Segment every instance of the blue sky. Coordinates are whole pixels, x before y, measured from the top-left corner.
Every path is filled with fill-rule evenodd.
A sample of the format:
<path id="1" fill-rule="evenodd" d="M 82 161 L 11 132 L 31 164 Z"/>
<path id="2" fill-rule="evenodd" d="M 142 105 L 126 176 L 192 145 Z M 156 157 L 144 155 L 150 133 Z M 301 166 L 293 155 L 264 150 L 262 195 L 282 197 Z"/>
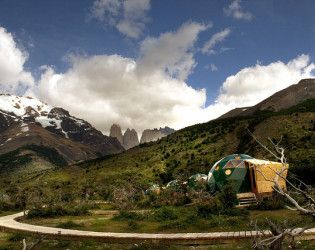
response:
<path id="1" fill-rule="evenodd" d="M 313 0 L 219 0 L 215 1 L 195 0 L 69 0 L 45 0 L 2 0 L 0 11 L 0 44 L 0 92 L 33 96 L 48 102 L 52 105 L 65 107 L 73 114 L 89 121 L 106 134 L 112 122 L 119 123 L 125 131 L 126 127 L 134 128 L 141 133 L 143 129 L 164 126 L 179 128 L 199 122 L 206 122 L 235 107 L 249 106 L 290 85 L 298 82 L 301 78 L 314 76 L 315 46 L 315 4 Z"/>

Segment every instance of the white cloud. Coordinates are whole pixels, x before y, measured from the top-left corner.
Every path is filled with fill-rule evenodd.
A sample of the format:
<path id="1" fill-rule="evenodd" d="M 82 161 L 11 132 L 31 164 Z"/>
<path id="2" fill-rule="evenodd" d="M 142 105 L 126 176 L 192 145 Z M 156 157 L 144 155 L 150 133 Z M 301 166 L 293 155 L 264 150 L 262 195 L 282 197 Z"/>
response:
<path id="1" fill-rule="evenodd" d="M 184 81 L 196 65 L 193 55 L 194 45 L 200 32 L 209 28 L 213 25 L 211 24 L 206 25 L 194 22 L 189 22 L 182 25 L 177 31 L 164 33 L 160 37 L 156 38 L 149 37 L 142 42 L 141 45 L 140 57 L 138 61 L 140 69 L 147 71 L 158 70 L 167 71 L 171 77 L 172 76 Z"/>
<path id="2" fill-rule="evenodd" d="M 218 69 L 216 65 L 212 64 L 209 66 L 211 66 L 211 70 L 214 71 L 218 71 Z"/>
<path id="3" fill-rule="evenodd" d="M 107 133 L 113 123 L 119 123 L 125 130 L 127 127 L 134 128 L 139 132 L 147 128 L 169 125 L 179 128 L 179 123 L 193 110 L 197 110 L 206 103 L 205 90 L 195 90 L 182 81 L 170 77 L 162 71 L 148 72 L 148 74 L 138 73 L 137 64 L 134 60 L 116 55 L 103 55 L 86 58 L 76 58 L 71 69 L 67 72 L 63 74 L 56 74 L 52 68 L 47 68 L 40 81 L 36 92 L 37 96 L 51 104 L 57 106 L 62 106 L 76 116 L 86 119 L 103 132 Z"/>
<path id="4" fill-rule="evenodd" d="M 224 14 L 227 16 L 231 16 L 234 18 L 239 19 L 243 19 L 249 21 L 250 21 L 253 19 L 253 15 L 249 12 L 244 12 L 242 7 L 241 4 L 241 0 L 234 0 L 228 7 L 223 9 Z"/>
<path id="5" fill-rule="evenodd" d="M 202 53 L 207 54 L 216 54 L 216 51 L 213 49 L 218 42 L 222 42 L 231 32 L 232 31 L 228 28 L 224 29 L 224 30 L 213 35 L 209 41 L 205 43 L 202 49 L 201 48 Z M 222 49 L 223 52 L 226 49 Z"/>
<path id="6" fill-rule="evenodd" d="M 310 60 L 309 55 L 301 55 L 294 59 L 293 59 L 286 64 L 280 61 L 274 62 L 266 66 L 258 64 L 256 66 L 244 68 L 236 74 L 228 77 L 222 86 L 220 95 L 216 101 L 225 105 L 233 105 L 234 107 L 251 106 L 256 104 L 265 99 L 276 92 L 281 90 L 297 82 L 303 78 L 313 77 L 312 72 L 315 68 L 314 64 L 309 62 Z"/>
<path id="7" fill-rule="evenodd" d="M 61 106 L 77 116 L 85 119 L 107 134 L 112 123 L 119 123 L 124 130 L 128 127 L 135 128 L 139 133 L 144 129 L 168 125 L 176 128 L 180 128 L 189 121 L 194 122 L 193 118 L 205 104 L 206 100 L 205 90 L 194 90 L 183 81 L 192 70 L 195 65 L 193 54 L 194 45 L 200 32 L 211 26 L 191 22 L 183 25 L 176 31 L 162 34 L 157 38 L 149 38 L 142 41 L 140 55 L 137 61 L 117 55 L 101 55 L 89 57 L 80 57 L 70 56 L 71 68 L 63 74 L 57 74 L 51 67 L 44 67 L 44 72 L 33 94 L 55 106 Z"/>
<path id="8" fill-rule="evenodd" d="M 56 73 L 52 67 L 44 66 L 40 81 L 34 86 L 31 74 L 24 71 L 23 66 L 27 58 L 23 52 L 17 48 L 12 35 L 0 28 L 0 72 L 1 88 L 7 88 L 9 93 L 13 93 L 21 86 L 30 87 L 27 93 L 45 101 L 52 105 L 65 108 L 72 114 L 88 121 L 98 129 L 108 134 L 110 126 L 114 123 L 120 124 L 123 129 L 134 128 L 140 133 L 145 129 L 168 125 L 177 129 L 194 124 L 208 121 L 217 117 L 235 107 L 252 106 L 276 92 L 304 78 L 314 77 L 315 64 L 311 63 L 308 55 L 301 55 L 286 63 L 279 61 L 264 65 L 258 64 L 254 66 L 245 68 L 226 79 L 221 88 L 221 92 L 214 104 L 206 107 L 206 89 L 197 90 L 187 85 L 183 79 L 191 72 L 195 64 L 193 53 L 198 34 L 210 26 L 196 23 L 186 23 L 176 31 L 163 34 L 157 38 L 148 38 L 142 44 L 141 55 L 137 61 L 117 55 L 101 55 L 86 57 L 70 56 L 71 66 L 67 72 L 60 74 Z M 209 66 L 214 70 L 217 67 L 213 64 Z"/>
<path id="9" fill-rule="evenodd" d="M 28 54 L 17 47 L 15 42 L 11 33 L 7 32 L 8 31 L 0 26 L 0 91 L 4 93 L 8 93 L 23 94 L 27 88 L 33 86 L 34 80 L 30 72 L 24 71 L 24 64 L 28 58 Z"/>
<path id="10" fill-rule="evenodd" d="M 107 25 L 113 26 L 117 28 L 120 32 L 129 37 L 135 39 L 139 38 L 145 28 L 146 28 L 145 23 L 149 21 L 149 19 L 146 15 L 150 8 L 150 0 L 95 0 L 91 8 L 90 17 L 95 18 Z"/>

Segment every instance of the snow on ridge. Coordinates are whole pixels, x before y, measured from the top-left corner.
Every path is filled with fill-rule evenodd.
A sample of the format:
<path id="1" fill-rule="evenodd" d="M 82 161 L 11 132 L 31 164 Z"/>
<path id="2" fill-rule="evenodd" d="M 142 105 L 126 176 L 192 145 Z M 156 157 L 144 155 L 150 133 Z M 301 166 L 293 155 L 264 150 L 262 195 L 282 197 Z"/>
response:
<path id="1" fill-rule="evenodd" d="M 72 116 L 68 117 L 70 118 L 79 126 L 87 125 L 85 124 L 87 123 L 83 120 Z"/>
<path id="2" fill-rule="evenodd" d="M 39 100 L 29 97 L 22 97 L 14 95 L 0 95 L 0 109 L 7 112 L 11 112 L 15 114 L 17 116 L 23 116 L 25 113 L 25 109 L 30 106 L 40 114 L 41 112 L 45 112 L 49 113 L 50 111 L 53 107 Z"/>

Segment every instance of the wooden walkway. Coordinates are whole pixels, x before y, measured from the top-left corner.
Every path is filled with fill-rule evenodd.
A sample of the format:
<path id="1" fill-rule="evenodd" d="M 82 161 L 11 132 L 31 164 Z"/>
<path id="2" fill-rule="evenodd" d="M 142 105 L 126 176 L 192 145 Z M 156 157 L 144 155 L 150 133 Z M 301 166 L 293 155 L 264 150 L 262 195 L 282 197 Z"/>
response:
<path id="1" fill-rule="evenodd" d="M 81 240 L 92 239 L 103 242 L 112 243 L 140 243 L 146 241 L 155 244 L 180 244 L 184 245 L 195 244 L 212 244 L 215 242 L 229 242 L 241 239 L 252 239 L 256 236 L 260 236 L 264 237 L 271 236 L 271 231 L 264 231 L 264 233 L 253 231 L 229 232 L 199 233 L 185 233 L 163 234 L 131 233 L 123 233 L 101 232 L 84 231 L 49 227 L 32 225 L 18 222 L 16 219 L 23 216 L 23 212 L 16 214 L 0 217 L 0 228 L 5 231 L 12 232 L 18 232 L 46 236 L 47 238 L 56 239 Z M 306 240 L 315 239 L 315 228 L 305 231 L 303 235 L 298 238 L 301 240 Z"/>

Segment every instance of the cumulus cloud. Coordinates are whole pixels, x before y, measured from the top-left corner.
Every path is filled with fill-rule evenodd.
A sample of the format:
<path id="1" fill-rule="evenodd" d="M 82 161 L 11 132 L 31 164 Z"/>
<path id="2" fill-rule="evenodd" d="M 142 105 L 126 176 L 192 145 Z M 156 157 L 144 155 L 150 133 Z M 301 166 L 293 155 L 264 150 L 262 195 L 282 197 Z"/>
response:
<path id="1" fill-rule="evenodd" d="M 190 120 L 194 123 L 194 118 L 206 101 L 206 93 L 204 89 L 196 90 L 189 86 L 183 81 L 192 70 L 195 64 L 192 51 L 199 33 L 210 26 L 191 22 L 185 24 L 176 31 L 162 34 L 157 38 L 147 38 L 141 44 L 141 52 L 137 61 L 117 55 L 101 55 L 89 57 L 81 57 L 71 56 L 72 67 L 64 74 L 57 74 L 52 67 L 43 67 L 44 72 L 39 82 L 34 94 L 55 106 L 61 106 L 69 110 L 75 115 L 89 121 L 100 130 L 107 133 L 112 123 L 119 123 L 124 130 L 128 127 L 134 128 L 141 133 L 143 129 L 168 125 L 179 129 Z"/>
<path id="2" fill-rule="evenodd" d="M 28 58 L 28 54 L 17 47 L 17 46 L 11 33 L 7 32 L 8 31 L 0 26 L 0 91 L 4 93 L 8 93 L 23 94 L 26 89 L 34 85 L 34 80 L 30 72 L 24 71 L 24 64 Z"/>
<path id="3" fill-rule="evenodd" d="M 224 30 L 213 35 L 210 40 L 205 43 L 202 49 L 201 48 L 202 53 L 207 54 L 216 54 L 216 51 L 213 49 L 218 42 L 222 42 L 231 32 L 232 31 L 228 28 L 224 29 Z M 226 50 L 227 49 L 222 49 L 222 51 Z"/>
<path id="4" fill-rule="evenodd" d="M 142 42 L 141 45 L 140 57 L 138 61 L 140 69 L 144 69 L 145 71 L 160 70 L 168 72 L 170 76 L 175 77 L 184 81 L 196 65 L 194 58 L 194 45 L 200 32 L 210 28 L 212 24 L 207 25 L 194 22 L 189 22 L 182 25 L 177 31 L 164 33 L 159 37 L 155 38 L 149 37 Z"/>
<path id="5" fill-rule="evenodd" d="M 313 70 L 314 72 L 315 67 L 314 63 L 310 63 L 310 59 L 308 55 L 301 55 L 296 58 L 291 60 L 286 64 L 280 61 L 274 62 L 265 66 L 258 64 L 255 66 L 244 68 L 236 74 L 228 77 L 221 87 L 221 93 L 217 100 L 217 103 L 221 103 L 225 105 L 231 105 L 235 107 L 249 106 L 254 105 L 268 97 L 276 92 L 281 90 L 295 83 L 304 78 L 314 77 Z"/>
<path id="6" fill-rule="evenodd" d="M 163 70 L 168 64 L 157 59 L 156 64 L 150 65 L 150 53 L 164 46 L 164 36 L 171 36 L 182 32 L 182 27 L 176 32 L 162 35 L 154 40 L 151 45 L 142 50 L 142 55 L 138 61 L 117 55 L 102 55 L 87 57 L 78 57 L 72 56 L 72 66 L 68 71 L 62 74 L 58 74 L 50 67 L 46 66 L 35 91 L 35 95 L 53 105 L 62 107 L 68 110 L 74 115 L 88 121 L 104 133 L 108 134 L 110 126 L 114 123 L 120 124 L 123 130 L 127 128 L 135 128 L 140 134 L 144 129 L 168 125 L 176 129 L 199 123 L 206 122 L 217 117 L 234 108 L 254 105 L 278 91 L 289 86 L 303 78 L 313 77 L 315 66 L 310 60 L 309 55 L 302 55 L 285 63 L 280 61 L 271 63 L 265 66 L 260 64 L 242 69 L 234 75 L 228 77 L 222 85 L 220 94 L 213 104 L 206 107 L 206 89 L 196 90 L 189 86 L 184 81 L 172 76 L 168 70 Z M 191 32 L 192 36 L 197 36 L 196 32 Z M 194 39 L 189 36 L 193 44 Z M 203 30 L 200 26 L 198 30 Z M 215 70 L 215 65 L 211 66 Z M 153 46 L 154 42 L 157 47 Z"/>
<path id="7" fill-rule="evenodd" d="M 206 102 L 205 90 L 195 90 L 182 81 L 170 77 L 165 73 L 161 71 L 150 72 L 146 74 L 138 72 L 137 64 L 134 60 L 116 55 L 103 55 L 87 58 L 75 58 L 72 67 L 68 72 L 61 74 L 56 74 L 52 68 L 47 67 L 41 78 L 36 94 L 41 98 L 56 106 L 61 106 L 71 111 L 72 113 L 89 121 L 100 130 L 106 133 L 114 122 L 120 124 L 122 128 L 134 128 L 140 132 L 147 128 L 152 128 L 153 123 L 155 127 L 169 125 L 178 126 L 177 122 L 183 119 L 188 113 L 195 109 L 199 109 Z"/>
<path id="8" fill-rule="evenodd" d="M 119 31 L 128 37 L 136 39 L 139 38 L 143 31 L 146 27 L 145 25 L 149 20 L 146 14 L 150 9 L 150 0 L 95 0 L 91 8 L 90 17 L 98 20 L 106 25 L 113 26 Z"/>
<path id="9" fill-rule="evenodd" d="M 189 86 L 184 80 L 191 71 L 196 63 L 194 59 L 194 48 L 200 32 L 211 26 L 191 22 L 185 24 L 176 31 L 165 33 L 156 38 L 148 38 L 141 43 L 140 55 L 138 59 L 126 58 L 119 55 L 70 56 L 71 67 L 64 73 L 57 73 L 51 66 L 41 66 L 43 72 L 39 81 L 35 87 L 31 74 L 22 68 L 28 57 L 17 48 L 12 35 L 0 28 L 0 88 L 7 88 L 9 93 L 14 93 L 20 86 L 29 87 L 27 93 L 45 101 L 52 105 L 62 107 L 69 110 L 71 114 L 89 121 L 93 126 L 107 134 L 112 123 L 119 123 L 123 129 L 134 128 L 140 133 L 145 129 L 168 125 L 176 129 L 211 120 L 234 108 L 254 105 L 276 92 L 304 78 L 314 77 L 315 64 L 311 62 L 308 55 L 301 55 L 286 63 L 279 61 L 264 65 L 259 64 L 242 69 L 237 73 L 228 77 L 222 85 L 220 94 L 212 105 L 206 106 L 206 89 L 196 90 Z M 212 71 L 217 66 L 211 64 Z"/>
<path id="10" fill-rule="evenodd" d="M 253 15 L 249 12 L 247 12 L 243 11 L 243 9 L 241 5 L 241 0 L 234 0 L 228 7 L 223 9 L 223 13 L 227 16 L 231 16 L 236 19 L 243 19 L 249 21 L 250 21 L 253 19 Z"/>

